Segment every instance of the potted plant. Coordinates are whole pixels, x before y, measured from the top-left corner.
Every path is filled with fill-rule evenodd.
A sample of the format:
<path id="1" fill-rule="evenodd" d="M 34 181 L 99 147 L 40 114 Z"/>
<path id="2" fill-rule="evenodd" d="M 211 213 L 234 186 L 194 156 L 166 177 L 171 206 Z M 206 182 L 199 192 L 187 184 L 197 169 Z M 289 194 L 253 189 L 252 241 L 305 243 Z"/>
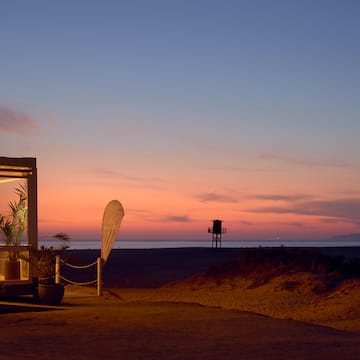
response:
<path id="1" fill-rule="evenodd" d="M 9 201 L 9 207 L 10 211 L 9 214 L 0 214 L 0 232 L 7 246 L 13 246 L 15 247 L 20 245 L 21 239 L 26 227 L 27 213 L 27 190 L 25 185 L 21 185 L 15 189 L 15 193 L 18 197 L 17 201 Z M 20 266 L 19 253 L 18 249 L 9 250 L 9 258 L 5 265 L 5 280 L 15 280 L 20 278 Z"/>
<path id="2" fill-rule="evenodd" d="M 41 303 L 51 305 L 59 305 L 61 302 L 64 295 L 64 285 L 55 281 L 56 275 L 55 270 L 56 256 L 61 254 L 63 250 L 67 249 L 69 247 L 68 242 L 70 239 L 69 235 L 65 233 L 59 233 L 51 237 L 62 241 L 61 246 L 47 246 L 43 245 L 38 249 L 31 250 L 30 257 L 23 259 L 30 263 L 37 271 L 38 275 L 37 293 L 38 301 Z"/>
<path id="3" fill-rule="evenodd" d="M 63 250 L 67 249 L 69 247 L 68 242 L 70 239 L 69 235 L 65 233 L 58 233 L 52 237 L 62 241 L 61 245 L 56 247 L 52 246 L 44 246 L 43 244 L 37 252 L 38 285 L 38 289 L 37 293 L 39 302 L 50 305 L 59 305 L 63 299 L 64 293 L 64 285 L 55 281 L 56 274 L 55 270 L 56 256 L 61 254 Z"/>

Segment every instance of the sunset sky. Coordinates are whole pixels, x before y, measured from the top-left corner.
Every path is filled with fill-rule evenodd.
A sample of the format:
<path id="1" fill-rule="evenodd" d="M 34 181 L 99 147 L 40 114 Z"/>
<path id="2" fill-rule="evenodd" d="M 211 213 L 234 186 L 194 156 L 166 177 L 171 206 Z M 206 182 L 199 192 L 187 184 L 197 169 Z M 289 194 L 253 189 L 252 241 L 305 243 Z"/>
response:
<path id="1" fill-rule="evenodd" d="M 109 200 L 118 199 L 123 205 L 126 213 L 120 232 L 123 239 L 208 239 L 207 229 L 212 219 L 221 218 L 228 231 L 225 239 L 325 239 L 334 235 L 360 232 L 360 1 L 352 0 L 270 0 L 100 1 L 4 0 L 0 5 L 0 156 L 37 158 L 39 194 L 39 229 L 41 236 L 65 230 L 75 239 L 99 238 L 103 211 Z M 8 194 L 7 186 L 0 185 L 0 193 Z"/>

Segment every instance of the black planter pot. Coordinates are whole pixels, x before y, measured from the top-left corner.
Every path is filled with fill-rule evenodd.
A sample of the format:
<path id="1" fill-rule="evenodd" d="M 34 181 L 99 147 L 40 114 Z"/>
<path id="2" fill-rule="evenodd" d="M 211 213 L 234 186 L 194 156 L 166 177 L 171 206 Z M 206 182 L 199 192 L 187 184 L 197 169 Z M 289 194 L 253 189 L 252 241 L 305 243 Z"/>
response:
<path id="1" fill-rule="evenodd" d="M 39 283 L 38 286 L 38 299 L 41 304 L 52 305 L 60 305 L 64 295 L 64 285 L 60 284 L 43 284 Z"/>

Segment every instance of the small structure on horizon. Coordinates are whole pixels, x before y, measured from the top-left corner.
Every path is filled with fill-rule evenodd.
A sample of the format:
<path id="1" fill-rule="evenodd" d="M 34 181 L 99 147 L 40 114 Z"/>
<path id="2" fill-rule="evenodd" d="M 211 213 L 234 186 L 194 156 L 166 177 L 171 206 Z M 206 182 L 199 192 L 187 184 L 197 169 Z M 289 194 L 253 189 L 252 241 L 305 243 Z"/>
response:
<path id="1" fill-rule="evenodd" d="M 221 247 L 219 248 L 221 248 L 222 234 L 226 233 L 226 229 L 222 227 L 222 222 L 224 221 L 216 219 L 218 220 L 213 220 L 213 226 L 208 228 L 208 233 L 211 233 L 212 235 L 212 247 L 213 249 L 215 244 L 215 248 Z"/>

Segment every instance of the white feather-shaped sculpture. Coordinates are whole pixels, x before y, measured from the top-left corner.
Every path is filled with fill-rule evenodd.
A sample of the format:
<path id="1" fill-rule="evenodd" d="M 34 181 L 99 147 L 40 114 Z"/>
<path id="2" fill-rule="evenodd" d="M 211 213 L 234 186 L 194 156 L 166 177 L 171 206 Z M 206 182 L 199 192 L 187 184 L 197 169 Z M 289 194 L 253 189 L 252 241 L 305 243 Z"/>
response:
<path id="1" fill-rule="evenodd" d="M 103 217 L 102 228 L 101 254 L 101 257 L 104 263 L 105 263 L 112 249 L 114 243 L 117 236 L 120 225 L 123 218 L 125 214 L 122 204 L 117 200 L 111 200 L 107 205 L 104 211 Z"/>

